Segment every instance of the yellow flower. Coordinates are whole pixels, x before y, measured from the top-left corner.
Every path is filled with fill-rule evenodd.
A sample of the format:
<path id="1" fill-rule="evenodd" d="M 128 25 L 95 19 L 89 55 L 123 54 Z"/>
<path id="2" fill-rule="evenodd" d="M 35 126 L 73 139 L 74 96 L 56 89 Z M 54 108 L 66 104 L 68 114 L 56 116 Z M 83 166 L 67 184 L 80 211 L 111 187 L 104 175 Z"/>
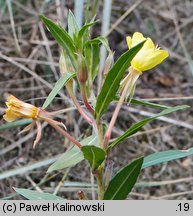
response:
<path id="1" fill-rule="evenodd" d="M 161 50 L 157 45 L 156 48 L 153 42 L 150 38 L 145 38 L 142 33 L 136 32 L 135 32 L 132 37 L 132 38 L 128 36 L 127 38 L 126 38 L 129 49 L 130 49 L 138 44 L 143 41 L 146 40 L 146 41 L 143 46 L 140 50 L 131 61 L 131 65 L 129 68 L 129 72 L 125 78 L 121 81 L 120 86 L 120 92 L 126 100 L 128 98 L 132 99 L 134 93 L 137 80 L 142 73 L 143 72 L 147 70 L 151 69 L 162 62 L 164 59 L 168 57 L 168 52 L 165 50 Z"/>
<path id="2" fill-rule="evenodd" d="M 6 104 L 8 108 L 6 110 L 5 116 L 4 114 L 3 117 L 7 122 L 11 122 L 17 120 L 15 119 L 23 118 L 27 118 L 36 119 L 38 116 L 39 110 L 40 109 L 30 104 L 24 102 L 18 99 L 12 95 L 10 95 L 7 100 Z"/>
<path id="3" fill-rule="evenodd" d="M 142 33 L 136 32 L 135 32 L 132 37 L 132 38 L 128 36 L 127 38 L 126 38 L 129 49 L 130 49 L 138 44 L 143 41 L 146 40 L 146 41 L 143 46 L 140 50 L 131 61 L 131 65 L 134 69 L 139 71 L 142 72 L 151 69 L 162 62 L 163 60 L 169 56 L 168 52 L 165 50 L 161 50 L 160 47 L 154 45 L 153 41 L 149 38 L 145 38 Z"/>

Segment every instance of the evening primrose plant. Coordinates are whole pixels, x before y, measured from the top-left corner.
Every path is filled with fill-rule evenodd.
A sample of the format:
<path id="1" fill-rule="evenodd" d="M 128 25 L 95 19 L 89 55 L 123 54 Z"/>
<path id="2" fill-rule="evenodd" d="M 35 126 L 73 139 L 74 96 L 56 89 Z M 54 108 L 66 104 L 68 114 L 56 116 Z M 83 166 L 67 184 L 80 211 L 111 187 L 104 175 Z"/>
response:
<path id="1" fill-rule="evenodd" d="M 186 105 L 170 107 L 139 100 L 133 99 L 137 81 L 143 73 L 155 67 L 161 63 L 169 56 L 168 52 L 155 45 L 151 39 L 144 37 L 142 33 L 135 32 L 132 37 L 128 36 L 126 38 L 128 46 L 128 50 L 124 53 L 114 62 L 113 53 L 109 46 L 107 38 L 100 36 L 91 39 L 91 30 L 96 22 L 94 18 L 90 21 L 79 27 L 73 14 L 69 11 L 68 18 L 68 32 L 62 27 L 48 18 L 42 15 L 41 19 L 49 31 L 57 42 L 61 49 L 59 64 L 60 72 L 61 76 L 48 96 L 43 105 L 39 107 L 23 102 L 12 95 L 8 97 L 6 102 L 7 108 L 4 118 L 8 123 L 19 119 L 26 118 L 31 119 L 31 123 L 20 132 L 26 132 L 36 125 L 37 129 L 37 136 L 34 142 L 34 147 L 38 148 L 37 144 L 41 137 L 41 123 L 45 121 L 72 143 L 74 146 L 65 152 L 49 167 L 47 172 L 60 171 L 74 166 L 83 160 L 87 160 L 91 171 L 95 178 L 97 186 L 98 200 L 121 200 L 126 199 L 134 186 L 142 169 L 172 160 L 184 157 L 193 154 L 193 149 L 185 150 L 172 150 L 161 152 L 157 152 L 150 155 L 141 155 L 132 161 L 128 160 L 128 164 L 113 175 L 113 162 L 108 157 L 111 149 L 120 144 L 132 135 L 136 133 L 146 124 L 161 116 L 166 115 L 181 110 L 188 109 Z M 60 111 L 49 112 L 45 110 L 53 101 L 53 100 L 62 88 L 66 88 L 69 97 L 79 113 L 88 124 L 91 136 L 85 137 L 85 133 L 81 135 L 82 138 L 72 136 L 67 130 L 64 124 L 53 119 Z M 154 116 L 147 118 L 132 125 L 120 136 L 112 140 L 110 138 L 118 116 L 124 103 L 128 105 L 136 105 L 149 106 L 162 110 Z M 17 192 L 29 199 L 36 197 L 44 199 L 60 199 L 62 198 L 50 194 L 15 188 Z M 100 71 L 100 47 L 105 46 L 107 53 L 106 60 L 103 69 Z M 109 122 L 104 121 L 103 117 L 107 111 L 112 102 L 117 102 L 113 113 Z M 100 72 L 104 75 L 101 83 L 97 83 L 96 78 Z M 88 199 L 82 190 L 78 193 L 80 199 Z M 96 85 L 101 86 L 99 93 L 96 92 Z M 77 95 L 81 95 L 82 99 L 81 102 Z M 77 86 L 75 94 L 73 86 Z"/>

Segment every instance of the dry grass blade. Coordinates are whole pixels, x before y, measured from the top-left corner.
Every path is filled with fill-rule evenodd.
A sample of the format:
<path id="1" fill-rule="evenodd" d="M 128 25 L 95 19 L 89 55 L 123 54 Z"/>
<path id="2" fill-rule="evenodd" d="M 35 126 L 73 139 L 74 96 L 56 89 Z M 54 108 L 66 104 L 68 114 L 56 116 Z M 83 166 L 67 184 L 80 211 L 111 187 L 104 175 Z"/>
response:
<path id="1" fill-rule="evenodd" d="M 18 175 L 23 175 L 23 174 L 33 170 L 35 169 L 39 169 L 39 168 L 47 166 L 51 164 L 56 161 L 56 159 L 61 155 L 57 155 L 57 156 L 52 157 L 48 159 L 46 159 L 30 164 L 27 165 L 22 167 L 6 171 L 6 172 L 0 174 L 0 180 L 6 179 L 10 177 L 12 177 Z"/>
<path id="2" fill-rule="evenodd" d="M 11 25 L 14 38 L 15 42 L 16 48 L 19 54 L 20 53 L 21 55 L 21 51 L 17 37 L 15 29 L 14 17 L 13 16 L 12 5 L 11 0 L 6 0 L 8 9 L 9 12 Z"/>
<path id="3" fill-rule="evenodd" d="M 105 36 L 108 36 L 115 28 L 116 30 L 116 28 L 129 14 L 139 5 L 143 2 L 143 0 L 139 0 L 135 2 L 122 16 L 113 24 L 108 32 Z"/>

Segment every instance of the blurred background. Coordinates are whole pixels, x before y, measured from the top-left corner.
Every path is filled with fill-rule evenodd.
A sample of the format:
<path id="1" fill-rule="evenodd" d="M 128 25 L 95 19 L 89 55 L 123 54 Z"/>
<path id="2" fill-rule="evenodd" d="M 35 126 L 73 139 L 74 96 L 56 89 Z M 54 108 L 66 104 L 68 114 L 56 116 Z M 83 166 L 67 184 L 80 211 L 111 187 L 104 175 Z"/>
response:
<path id="1" fill-rule="evenodd" d="M 2 118 L 5 107 L 5 98 L 6 94 L 12 94 L 21 99 L 37 106 L 41 106 L 53 85 L 60 76 L 58 63 L 59 59 L 60 49 L 39 18 L 39 14 L 43 14 L 66 27 L 68 10 L 72 10 L 81 26 L 85 14 L 86 0 L 4 0 L 0 0 L 0 131 L 0 198 L 9 199 L 21 199 L 11 187 L 27 188 L 56 194 L 69 199 L 78 199 L 77 190 L 84 190 L 89 198 L 96 198 L 96 192 L 93 178 L 90 174 L 89 165 L 84 161 L 72 168 L 59 172 L 46 173 L 47 169 L 53 162 L 59 153 L 63 153 L 69 146 L 68 140 L 65 140 L 49 126 L 44 123 L 43 135 L 36 149 L 32 149 L 35 131 L 26 134 L 18 135 L 19 131 L 24 127 L 12 124 L 7 125 Z M 111 49 L 115 52 L 115 59 L 128 49 L 125 41 L 126 35 L 132 35 L 136 30 L 150 37 L 161 47 L 169 51 L 170 57 L 160 65 L 152 70 L 144 73 L 137 85 L 135 97 L 153 102 L 172 106 L 185 104 L 193 106 L 193 93 L 193 0 L 187 0 L 98 0 L 94 0 L 90 2 L 90 15 L 96 11 L 99 21 L 92 31 L 93 37 L 101 34 L 108 37 Z M 161 118 L 146 126 L 139 132 L 114 149 L 110 156 L 114 163 L 114 172 L 137 156 L 150 154 L 159 151 L 174 149 L 187 149 L 193 147 L 192 137 L 193 133 L 193 111 L 191 107 L 190 109 Z M 193 157 L 189 157 L 146 169 L 142 173 L 135 188 L 130 195 L 128 199 L 193 199 Z M 132 105 L 128 113 L 128 106 L 124 105 L 113 132 L 113 137 L 120 136 L 132 123 L 152 115 L 160 110 Z M 65 124 L 72 135 L 79 138 L 82 133 L 90 135 L 90 128 L 76 111 L 70 111 L 58 116 Z M 68 96 L 64 88 L 47 109 L 52 111 L 70 107 Z M 114 109 L 113 103 L 104 119 L 108 122 Z M 102 50 L 101 58 L 106 54 Z"/>

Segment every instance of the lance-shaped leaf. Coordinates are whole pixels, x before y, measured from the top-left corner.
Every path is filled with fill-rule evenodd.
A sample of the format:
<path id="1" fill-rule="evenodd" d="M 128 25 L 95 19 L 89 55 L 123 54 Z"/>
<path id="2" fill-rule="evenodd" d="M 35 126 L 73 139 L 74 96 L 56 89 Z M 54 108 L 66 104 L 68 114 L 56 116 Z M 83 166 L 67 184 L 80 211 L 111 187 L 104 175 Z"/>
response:
<path id="1" fill-rule="evenodd" d="M 0 125 L 0 131 L 12 128 L 26 125 L 32 123 L 32 120 L 30 119 L 23 119 L 19 120 L 16 121 L 12 122 L 11 122 L 4 124 Z"/>
<path id="2" fill-rule="evenodd" d="M 59 44 L 60 45 L 65 49 L 67 49 L 71 51 L 72 52 L 76 51 L 74 46 L 73 41 L 66 31 L 60 26 L 52 21 L 52 20 L 42 15 L 40 16 L 46 26 L 51 33 L 52 35 L 56 40 Z"/>
<path id="3" fill-rule="evenodd" d="M 75 17 L 71 10 L 69 10 L 68 17 L 68 34 L 72 37 L 70 38 L 74 38 L 74 36 L 78 34 L 80 28 L 79 27 Z"/>
<path id="4" fill-rule="evenodd" d="M 88 160 L 89 164 L 93 171 L 95 170 L 101 165 L 105 158 L 105 154 L 104 150 L 98 147 L 94 146 L 83 146 L 81 149 L 83 153 L 85 159 Z"/>
<path id="5" fill-rule="evenodd" d="M 84 52 L 87 66 L 88 74 L 90 83 L 92 83 L 92 82 L 98 73 L 99 69 L 100 55 L 100 46 L 97 44 L 89 44 L 91 45 L 87 45 L 84 49 Z"/>
<path id="6" fill-rule="evenodd" d="M 42 107 L 44 109 L 48 107 L 59 92 L 67 82 L 71 79 L 76 76 L 76 73 L 71 73 L 67 72 L 63 74 L 57 82 L 56 82 L 54 87 L 46 99 Z"/>
<path id="7" fill-rule="evenodd" d="M 129 103 L 136 105 L 147 106 L 155 108 L 164 109 L 171 108 L 171 106 L 168 106 L 160 104 L 149 102 L 142 99 L 132 99 L 128 98 L 127 102 L 131 102 Z M 116 95 L 115 100 L 119 100 L 120 98 L 121 97 L 117 96 Z"/>
<path id="8" fill-rule="evenodd" d="M 61 155 L 57 161 L 50 166 L 47 172 L 52 172 L 50 171 L 58 170 L 74 166 L 83 160 L 84 160 L 84 158 L 83 154 L 81 150 L 75 146 L 69 150 L 68 150 Z M 98 145 L 98 139 L 95 135 L 88 137 L 83 140 L 80 142 L 82 146 L 91 145 Z"/>
<path id="9" fill-rule="evenodd" d="M 127 69 L 128 69 L 130 63 L 133 58 L 142 47 L 145 41 L 143 41 L 136 46 L 132 48 L 126 52 L 122 55 L 121 56 L 112 67 L 108 73 L 106 77 L 100 93 L 97 99 L 95 110 L 95 115 L 98 119 L 100 117 L 107 108 L 109 104 L 112 100 L 114 100 L 116 94 L 119 88 L 120 84 L 121 81 L 126 70 Z"/>
<path id="10" fill-rule="evenodd" d="M 91 27 L 97 23 L 97 21 L 93 21 L 95 22 L 91 22 L 89 23 L 84 25 L 80 30 L 78 34 L 78 38 L 82 38 L 85 32 Z"/>
<path id="11" fill-rule="evenodd" d="M 75 48 L 74 43 L 72 39 L 69 35 L 62 27 L 55 23 L 50 19 L 42 15 L 40 17 L 43 21 L 46 26 L 52 35 L 58 43 L 67 53 L 69 56 L 74 67 L 75 69 L 76 67 L 76 65 L 74 63 L 76 58 L 75 57 Z"/>
<path id="12" fill-rule="evenodd" d="M 136 105 L 149 106 L 150 107 L 162 109 L 167 109 L 172 107 L 160 104 L 150 102 L 142 100 L 136 99 L 131 99 L 130 103 Z M 128 101 L 128 103 L 130 99 L 129 97 Z"/>
<path id="13" fill-rule="evenodd" d="M 87 40 L 84 44 L 84 54 L 85 56 L 88 73 L 88 81 L 89 87 L 91 90 L 93 83 L 93 81 L 96 77 L 99 71 L 100 53 L 100 46 L 103 45 L 105 47 L 109 54 L 108 56 L 113 56 L 112 52 L 110 49 L 108 42 L 105 38 L 101 36 L 91 40 Z"/>
<path id="14" fill-rule="evenodd" d="M 101 45 L 99 44 L 103 44 L 109 53 L 110 52 L 111 52 L 108 42 L 108 40 L 104 37 L 102 36 L 100 36 L 91 40 L 89 40 L 85 42 L 85 46 L 96 44 Z"/>
<path id="15" fill-rule="evenodd" d="M 145 157 L 144 160 L 142 167 L 142 168 L 146 168 L 152 166 L 167 162 L 169 161 L 178 159 L 192 155 L 193 155 L 193 148 L 189 148 L 191 149 L 183 150 L 171 150 L 160 152 L 154 153 L 150 155 Z"/>
<path id="16" fill-rule="evenodd" d="M 42 193 L 35 191 L 27 189 L 17 188 L 13 188 L 16 192 L 29 200 L 64 200 L 64 199 L 58 196 L 48 193 L 43 193 L 42 191 Z"/>
<path id="17" fill-rule="evenodd" d="M 188 108 L 190 107 L 186 105 L 182 105 L 180 106 L 173 107 L 166 109 L 163 110 L 163 111 L 152 117 L 147 118 L 143 120 L 132 125 L 124 134 L 119 137 L 113 142 L 112 142 L 108 148 L 108 150 L 113 147 L 115 146 L 130 136 L 138 132 L 143 126 L 151 121 L 155 120 L 155 119 L 160 117 L 161 116 L 167 115 L 173 112 L 180 111 L 178 110 L 183 110 Z"/>
<path id="18" fill-rule="evenodd" d="M 141 167 L 143 163 L 143 157 L 140 157 L 132 162 L 128 165 L 123 168 L 113 177 L 108 186 L 105 192 L 104 196 L 104 200 L 122 200 L 126 199 L 128 195 L 132 189 L 135 184 L 140 173 Z"/>

